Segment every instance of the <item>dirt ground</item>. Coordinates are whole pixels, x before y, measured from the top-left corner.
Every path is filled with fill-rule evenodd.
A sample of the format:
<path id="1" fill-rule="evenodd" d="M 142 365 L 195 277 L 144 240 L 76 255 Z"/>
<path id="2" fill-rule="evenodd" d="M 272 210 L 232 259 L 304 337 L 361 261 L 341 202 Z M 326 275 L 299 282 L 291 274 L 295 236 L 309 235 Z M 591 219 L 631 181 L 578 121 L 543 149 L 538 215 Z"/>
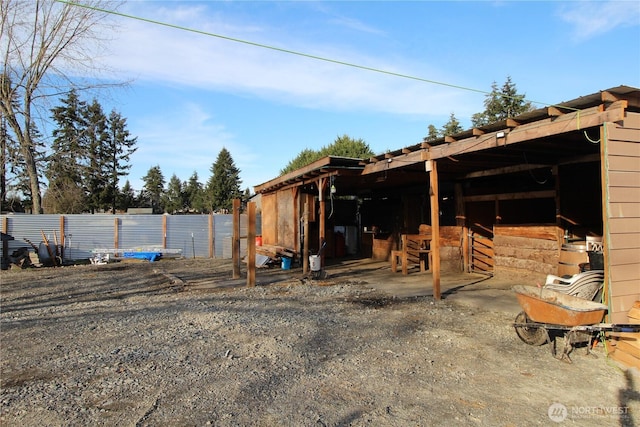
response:
<path id="1" fill-rule="evenodd" d="M 430 297 L 395 298 L 370 285 L 365 276 L 345 275 L 320 281 L 308 280 L 295 270 L 283 279 L 282 271 L 259 270 L 259 286 L 247 289 L 242 280 L 231 280 L 231 265 L 227 260 L 183 260 L 1 271 L 1 365 L 0 422 L 3 426 L 121 425 L 150 426 L 416 426 L 447 425 L 526 426 L 533 425 L 632 426 L 640 423 L 640 377 L 633 371 L 624 371 L 607 360 L 601 344 L 593 351 L 597 357 L 586 356 L 584 347 L 574 350 L 572 365 L 552 358 L 548 344 L 536 348 L 523 343 L 513 331 L 511 314 L 458 304 L 453 297 L 436 302 Z"/>

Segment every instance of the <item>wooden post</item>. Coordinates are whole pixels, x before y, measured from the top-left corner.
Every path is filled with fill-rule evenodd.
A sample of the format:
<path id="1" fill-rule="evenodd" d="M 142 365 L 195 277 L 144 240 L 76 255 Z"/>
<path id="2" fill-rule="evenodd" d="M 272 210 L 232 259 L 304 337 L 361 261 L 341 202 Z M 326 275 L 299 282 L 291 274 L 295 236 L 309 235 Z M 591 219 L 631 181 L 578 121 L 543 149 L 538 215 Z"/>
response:
<path id="1" fill-rule="evenodd" d="M 324 198 L 324 190 L 327 184 L 327 178 L 320 178 L 318 182 L 319 202 L 319 206 L 320 210 L 319 215 L 319 249 L 321 248 L 325 240 L 326 234 L 326 225 L 325 221 L 326 213 L 326 206 Z M 325 259 L 324 251 L 323 250 L 320 257 L 321 267 L 325 265 L 324 261 Z"/>
<path id="2" fill-rule="evenodd" d="M 1 231 L 6 234 L 8 234 L 8 218 L 5 216 L 2 220 L 1 227 Z M 2 243 L 3 256 L 7 261 L 9 256 L 8 251 L 8 241 L 4 240 Z"/>
<path id="3" fill-rule="evenodd" d="M 233 220 L 232 243 L 232 251 L 233 271 L 232 278 L 236 279 L 240 278 L 240 210 L 240 199 L 233 199 Z"/>
<path id="4" fill-rule="evenodd" d="M 119 249 L 119 225 L 120 219 L 116 217 L 115 219 L 114 217 L 114 249 Z"/>
<path id="5" fill-rule="evenodd" d="M 460 239 L 462 258 L 462 271 L 464 272 L 468 271 L 469 257 L 468 234 L 468 230 L 466 222 L 466 209 L 463 189 L 461 183 L 457 183 L 454 185 L 456 205 L 456 224 L 461 228 L 461 239 Z"/>
<path id="6" fill-rule="evenodd" d="M 430 171 L 430 188 L 429 192 L 430 196 L 431 217 L 432 235 L 431 246 L 433 266 L 432 265 L 433 285 L 433 291 L 434 299 L 439 300 L 441 299 L 440 285 L 440 259 L 439 214 L 439 193 L 437 167 L 436 161 L 430 160 L 426 161 L 426 168 L 429 173 Z"/>
<path id="7" fill-rule="evenodd" d="M 163 249 L 166 249 L 167 248 L 166 243 L 167 245 L 167 224 L 168 218 L 167 220 L 168 215 L 163 215 L 162 228 L 162 234 L 163 232 L 162 239 L 162 245 Z"/>
<path id="8" fill-rule="evenodd" d="M 309 257 L 310 253 L 309 248 L 309 198 L 306 196 L 304 205 L 303 222 L 303 229 L 304 237 L 302 254 L 303 260 L 303 274 L 307 274 L 309 270 Z"/>
<path id="9" fill-rule="evenodd" d="M 214 220 L 213 213 L 210 213 L 208 217 L 208 227 L 209 235 L 208 233 L 209 238 L 208 240 L 209 244 L 208 246 L 209 254 L 209 258 L 212 258 L 211 259 L 215 257 L 214 250 Z"/>
<path id="10" fill-rule="evenodd" d="M 65 237 L 65 218 L 62 214 L 59 219 L 59 229 L 60 233 L 59 248 L 60 257 L 62 261 L 64 261 L 64 257 Z"/>
<path id="11" fill-rule="evenodd" d="M 248 220 L 247 241 L 247 287 L 255 287 L 256 283 L 256 242 L 255 244 L 256 236 L 256 206 L 255 202 L 249 202 L 247 205 Z"/>

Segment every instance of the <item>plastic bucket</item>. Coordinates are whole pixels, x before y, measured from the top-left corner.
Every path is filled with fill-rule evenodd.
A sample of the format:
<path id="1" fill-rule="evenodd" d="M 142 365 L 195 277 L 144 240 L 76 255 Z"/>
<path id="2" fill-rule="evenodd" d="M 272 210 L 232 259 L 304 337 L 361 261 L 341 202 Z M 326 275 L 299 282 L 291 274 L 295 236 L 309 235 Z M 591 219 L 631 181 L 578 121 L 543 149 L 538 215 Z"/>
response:
<path id="1" fill-rule="evenodd" d="M 310 267 L 311 271 L 320 271 L 321 269 L 321 257 L 318 255 L 310 255 L 309 258 Z"/>
<path id="2" fill-rule="evenodd" d="M 256 236 L 255 241 L 255 245 L 258 246 L 262 246 L 263 242 L 262 241 L 262 236 Z"/>
<path id="3" fill-rule="evenodd" d="M 292 259 L 287 257 L 282 257 L 282 262 L 281 266 L 282 270 L 289 270 L 291 267 L 291 263 Z"/>

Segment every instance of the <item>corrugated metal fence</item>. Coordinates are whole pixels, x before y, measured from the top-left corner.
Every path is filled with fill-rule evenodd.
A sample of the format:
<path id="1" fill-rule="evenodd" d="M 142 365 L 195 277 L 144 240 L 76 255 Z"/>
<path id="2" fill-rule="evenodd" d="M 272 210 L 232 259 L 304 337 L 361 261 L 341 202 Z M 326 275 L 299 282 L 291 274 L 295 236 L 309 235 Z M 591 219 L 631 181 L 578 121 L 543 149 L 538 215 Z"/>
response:
<path id="1" fill-rule="evenodd" d="M 233 214 L 209 215 L 57 215 L 13 215 L 0 215 L 1 230 L 5 233 L 13 236 L 15 240 L 8 242 L 8 254 L 20 247 L 30 247 L 28 240 L 37 246 L 44 240 L 42 232 L 52 245 L 57 241 L 61 247 L 64 241 L 64 260 L 78 260 L 91 258 L 93 249 L 138 249 L 153 248 L 180 249 L 184 257 L 199 257 L 232 258 L 232 242 Z M 243 256 L 246 250 L 247 216 L 242 213 L 240 220 L 241 252 Z M 259 216 L 256 221 L 256 234 L 261 235 L 261 222 Z"/>

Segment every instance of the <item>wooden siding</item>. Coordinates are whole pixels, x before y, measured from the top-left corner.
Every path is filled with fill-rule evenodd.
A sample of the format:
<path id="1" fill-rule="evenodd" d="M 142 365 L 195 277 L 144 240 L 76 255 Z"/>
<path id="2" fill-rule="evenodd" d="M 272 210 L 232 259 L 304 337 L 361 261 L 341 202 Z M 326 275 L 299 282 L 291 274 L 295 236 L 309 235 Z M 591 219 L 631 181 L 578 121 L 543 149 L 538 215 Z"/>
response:
<path id="1" fill-rule="evenodd" d="M 297 248 L 296 241 L 298 234 L 297 226 L 298 222 L 296 216 L 297 209 L 294 203 L 294 197 L 295 189 L 289 188 L 277 192 L 277 210 L 275 213 L 277 224 L 277 244 L 289 248 L 293 249 Z"/>
<path id="2" fill-rule="evenodd" d="M 528 284 L 544 283 L 548 274 L 557 274 L 559 254 L 558 233 L 561 233 L 556 225 L 494 225 L 495 274 L 504 277 L 517 277 L 521 283 Z"/>
<path id="3" fill-rule="evenodd" d="M 602 138 L 605 142 L 602 146 L 604 162 L 603 167 L 603 180 L 605 229 L 605 261 L 608 266 L 607 280 L 610 285 L 611 322 L 626 323 L 628 312 L 636 301 L 640 300 L 640 113 L 628 113 L 622 126 L 614 123 L 604 123 Z"/>
<path id="4" fill-rule="evenodd" d="M 262 222 L 262 236 L 263 244 L 268 245 L 278 245 L 277 234 L 277 193 L 266 193 L 262 195 L 262 216 L 261 214 Z"/>

